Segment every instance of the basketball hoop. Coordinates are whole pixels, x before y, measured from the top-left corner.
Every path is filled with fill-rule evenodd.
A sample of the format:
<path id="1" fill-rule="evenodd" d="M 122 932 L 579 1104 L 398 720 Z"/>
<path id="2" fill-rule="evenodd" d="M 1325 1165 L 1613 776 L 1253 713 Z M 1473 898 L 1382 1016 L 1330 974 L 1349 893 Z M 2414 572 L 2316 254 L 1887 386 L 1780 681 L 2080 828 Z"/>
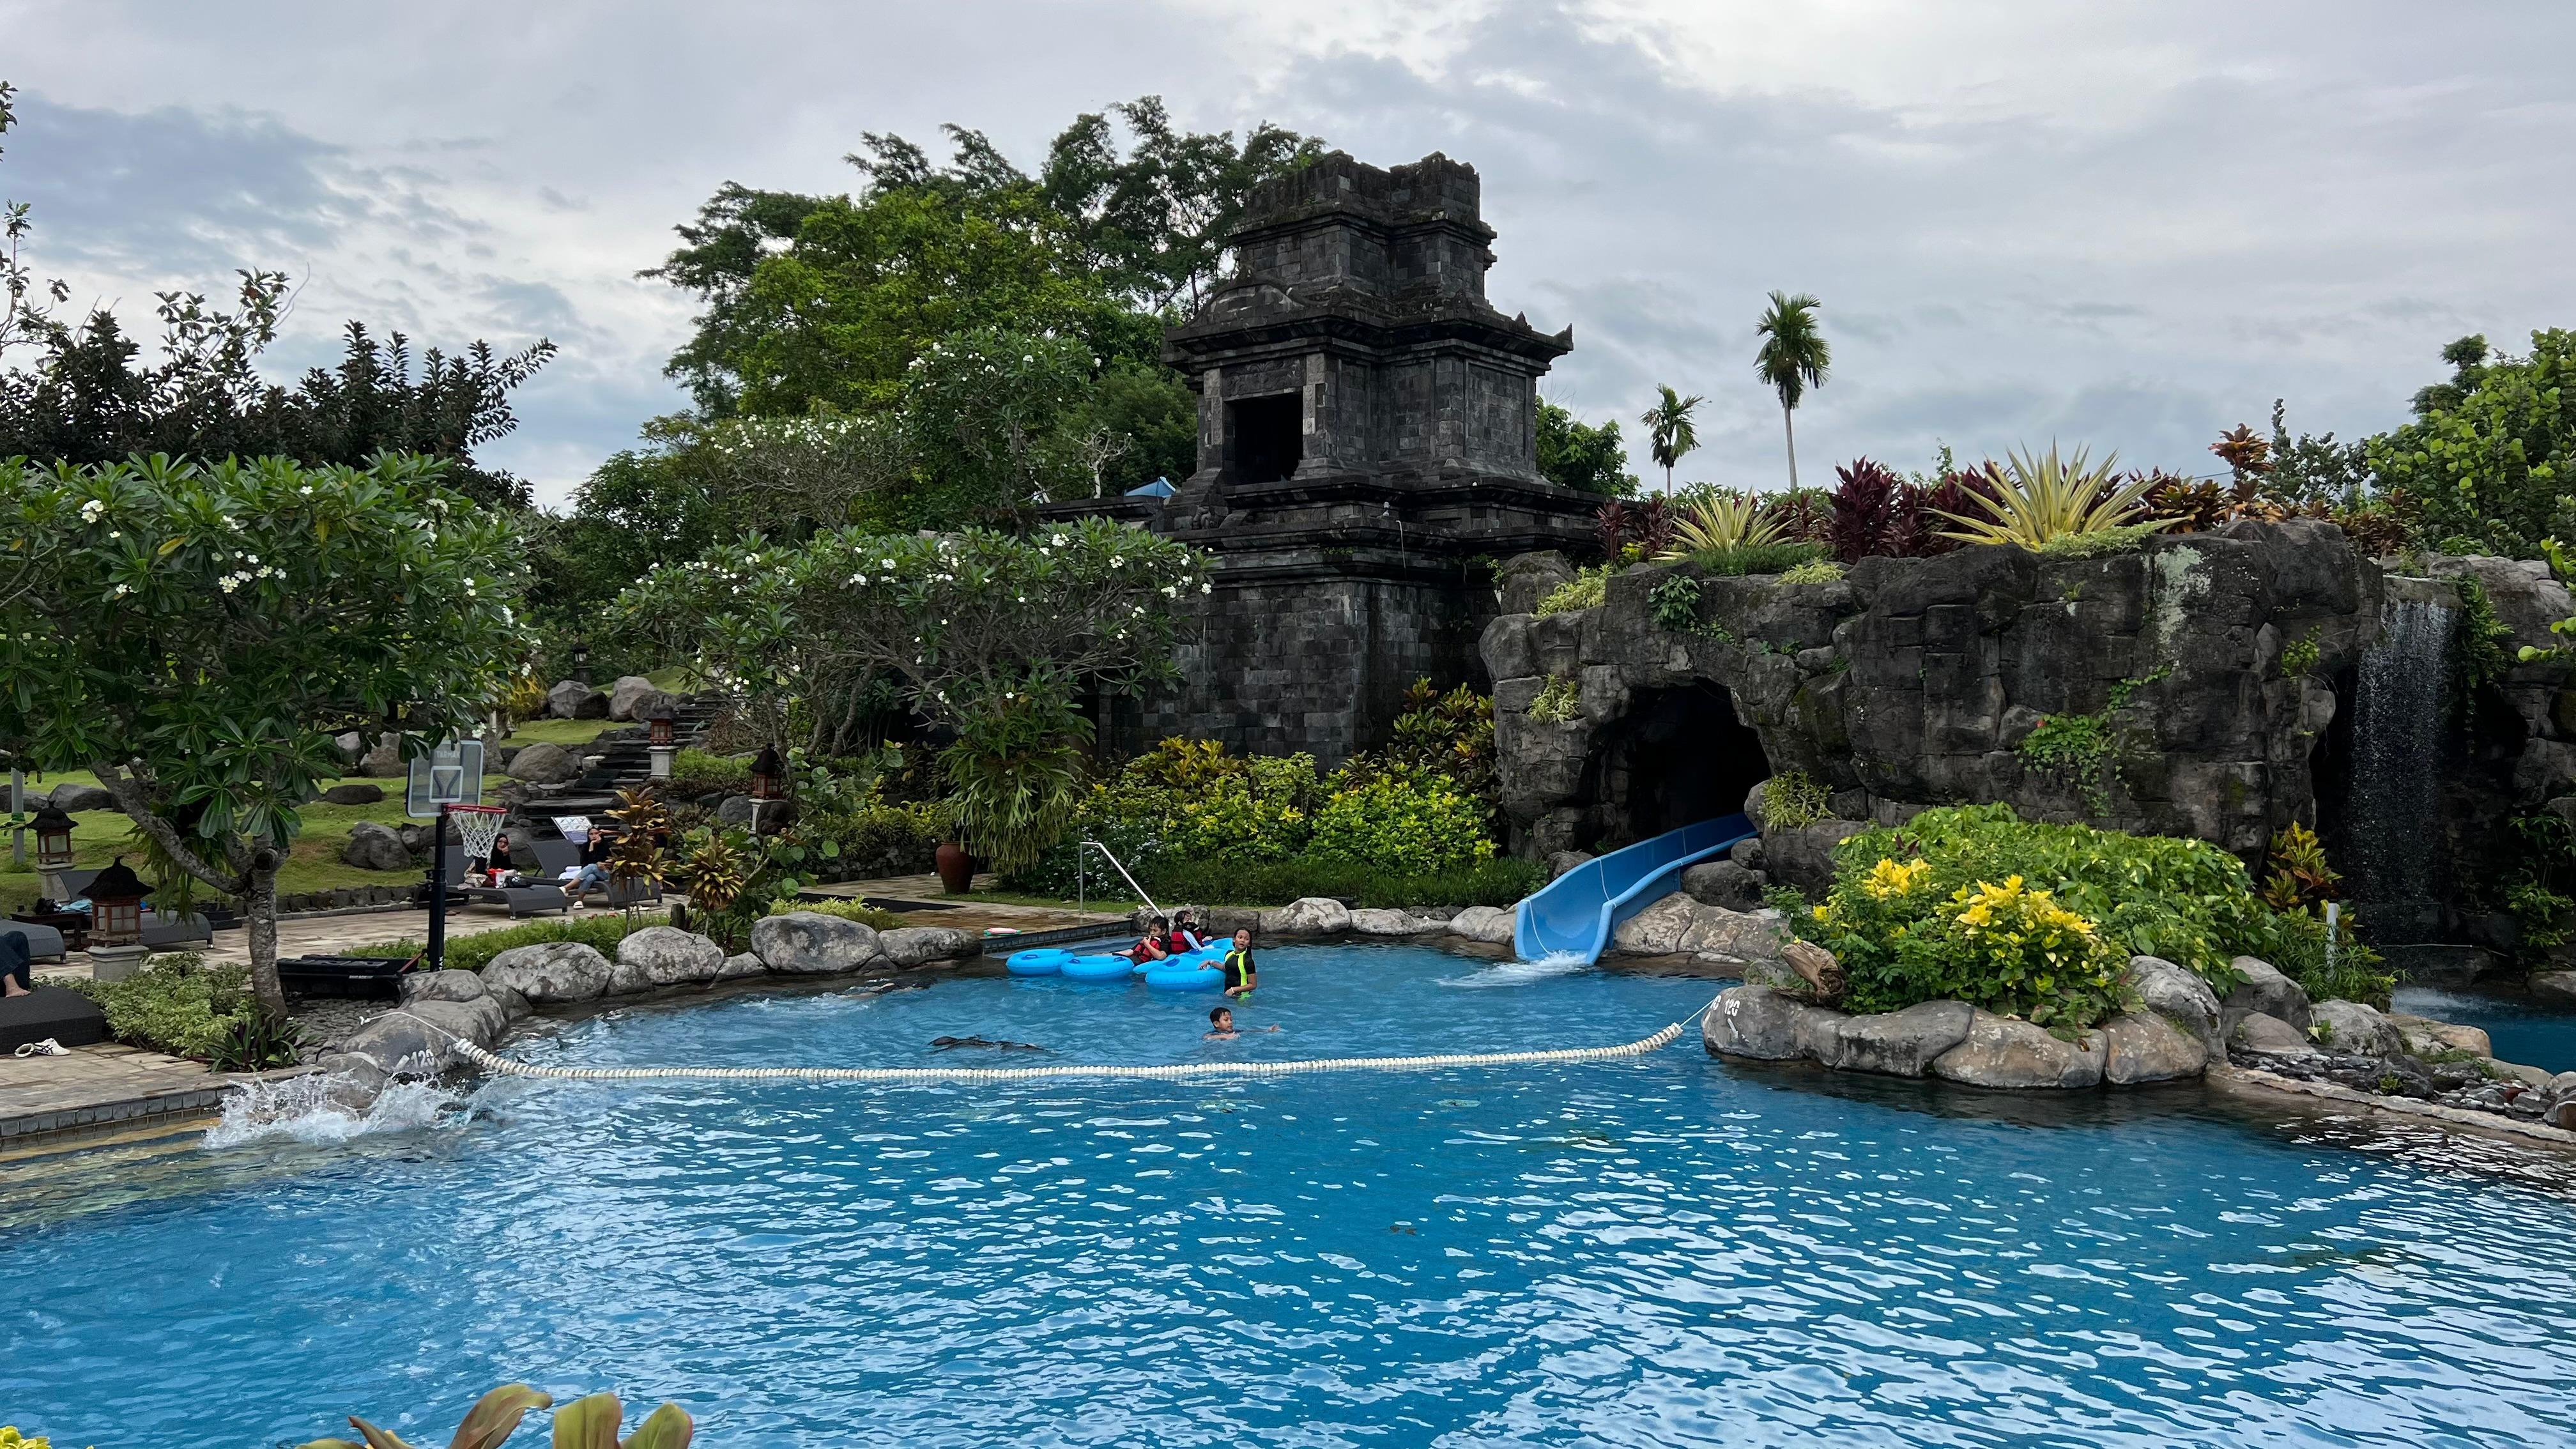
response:
<path id="1" fill-rule="evenodd" d="M 483 860 L 488 866 L 495 841 L 500 835 L 508 810 L 499 806 L 452 804 L 446 807 L 448 818 L 454 822 L 466 857 L 470 860 Z"/>

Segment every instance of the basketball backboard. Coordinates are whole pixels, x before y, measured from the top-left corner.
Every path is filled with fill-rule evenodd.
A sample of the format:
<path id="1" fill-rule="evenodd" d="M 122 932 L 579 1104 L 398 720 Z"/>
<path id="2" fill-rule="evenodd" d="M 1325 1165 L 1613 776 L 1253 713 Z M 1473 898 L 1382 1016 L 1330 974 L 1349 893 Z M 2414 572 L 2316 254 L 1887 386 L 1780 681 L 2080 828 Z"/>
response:
<path id="1" fill-rule="evenodd" d="M 444 741 L 425 754 L 411 759 L 406 800 L 406 814 L 417 819 L 436 817 L 444 805 L 481 803 L 485 748 L 481 740 Z"/>

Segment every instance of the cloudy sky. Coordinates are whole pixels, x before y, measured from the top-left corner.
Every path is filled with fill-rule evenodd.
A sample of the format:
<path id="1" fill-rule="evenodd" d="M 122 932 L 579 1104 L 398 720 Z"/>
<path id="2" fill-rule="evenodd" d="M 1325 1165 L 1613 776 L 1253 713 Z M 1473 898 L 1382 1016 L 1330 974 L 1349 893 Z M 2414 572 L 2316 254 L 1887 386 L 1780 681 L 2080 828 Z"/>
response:
<path id="1" fill-rule="evenodd" d="M 1155 92 L 1196 129 L 1276 120 L 1382 165 L 1440 150 L 1478 166 L 1500 257 L 1489 294 L 1548 330 L 1572 323 L 1577 344 L 1543 389 L 1586 416 L 1634 418 L 1658 381 L 1709 395 L 1690 477 L 1769 487 L 1783 482 L 1778 409 L 1751 374 L 1752 320 L 1769 288 L 1820 294 L 1837 366 L 1798 418 L 1809 478 L 1857 453 L 1922 467 L 1940 439 L 1971 456 L 2050 439 L 2202 472 L 2208 439 L 2288 398 L 2294 428 L 2352 435 L 2390 426 L 2449 339 L 2474 330 L 2518 349 L 2534 327 L 2576 324 L 2569 265 L 2576 123 L 2562 68 L 2576 48 L 2576 9 L 2559 0 L 2477 5 L 1813 0 L 1795 7 L 1716 0 L 1298 0 L 1015 0 L 1005 3 L 346 3 L 0 0 L 0 75 L 21 87 L 21 123 L 0 159 L 0 195 L 35 204 L 37 269 L 141 318 L 160 288 L 219 288 L 237 267 L 281 267 L 303 284 L 278 368 L 324 359 L 347 316 L 434 342 L 556 340 L 563 357 L 520 394 L 523 431 L 488 452 L 558 502 L 647 417 L 681 405 L 660 366 L 688 325 L 689 299 L 636 276 L 718 183 L 840 192 L 856 181 L 841 159 L 865 129 L 932 138 L 945 120 L 980 127 L 1025 161 L 1076 112 Z"/>

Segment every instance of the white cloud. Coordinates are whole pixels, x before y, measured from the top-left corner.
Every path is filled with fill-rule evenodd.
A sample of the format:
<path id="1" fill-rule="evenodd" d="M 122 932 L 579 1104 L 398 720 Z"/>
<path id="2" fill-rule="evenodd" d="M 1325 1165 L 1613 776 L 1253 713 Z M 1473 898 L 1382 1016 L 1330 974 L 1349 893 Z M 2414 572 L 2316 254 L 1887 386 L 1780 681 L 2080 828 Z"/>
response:
<path id="1" fill-rule="evenodd" d="M 2531 327 L 2566 322 L 2563 252 L 2576 204 L 2559 175 L 2576 127 L 2555 62 L 2576 36 L 2576 13 L 2369 3 L 1804 4 L 1504 0 L 1244 6 L 1210 0 L 856 7 L 810 0 L 735 12 L 666 0 L 620 7 L 236 5 L 0 0 L 9 74 L 34 101 L 0 168 L 0 192 L 38 202 L 40 261 L 132 309 L 162 285 L 220 286 L 234 266 L 284 266 L 306 281 L 283 363 L 324 355 L 343 316 L 446 343 L 554 336 L 565 355 L 522 394 L 523 432 L 491 453 L 558 499 L 646 416 L 679 401 L 658 368 L 687 330 L 688 300 L 636 275 L 719 182 L 840 191 L 856 180 L 840 159 L 867 129 L 931 139 L 942 120 L 977 126 L 1024 160 L 1077 111 L 1155 91 L 1200 128 L 1278 119 L 1383 165 L 1438 149 L 1479 165 L 1501 257 L 1491 293 L 1548 329 L 1573 322 L 1578 346 L 1545 390 L 1595 416 L 1633 417 L 1657 380 L 1711 394 L 1699 475 L 1776 484 L 1779 417 L 1749 371 L 1751 317 L 1772 286 L 1821 294 L 1839 365 L 1798 419 L 1806 474 L 1863 451 L 1916 466 L 1939 436 L 1972 453 L 2058 435 L 2143 462 L 2199 467 L 2207 438 L 2289 396 L 2294 424 L 2352 434 L 2392 423 L 2448 338 L 2475 329 L 2515 346 Z"/>

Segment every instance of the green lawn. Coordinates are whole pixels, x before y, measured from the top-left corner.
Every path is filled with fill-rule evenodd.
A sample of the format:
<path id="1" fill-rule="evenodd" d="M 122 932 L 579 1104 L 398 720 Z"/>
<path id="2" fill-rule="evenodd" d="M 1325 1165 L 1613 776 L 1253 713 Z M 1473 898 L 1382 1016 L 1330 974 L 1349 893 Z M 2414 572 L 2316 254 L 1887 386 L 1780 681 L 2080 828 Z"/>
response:
<path id="1" fill-rule="evenodd" d="M 282 894 L 350 887 L 410 884 L 424 878 L 421 868 L 390 872 L 367 871 L 344 864 L 339 858 L 353 824 L 368 820 L 397 826 L 405 822 L 402 780 L 367 780 L 388 792 L 383 802 L 362 806 L 307 805 L 301 812 L 302 828 L 279 875 L 278 888 Z M 74 848 L 78 869 L 104 868 L 116 854 L 132 850 L 126 842 L 132 825 L 122 813 L 111 810 L 75 814 Z M 27 910 L 40 892 L 40 881 L 32 867 L 33 837 L 28 868 L 14 866 L 0 841 L 0 913 Z M 95 783 L 87 774 L 66 773 L 47 777 L 46 787 L 67 780 Z"/>
<path id="2" fill-rule="evenodd" d="M 503 744 L 507 747 L 522 747 L 538 743 L 549 743 L 566 747 L 588 743 L 609 729 L 626 727 L 621 723 L 604 719 L 569 720 L 559 719 L 534 719 L 519 722 Z M 497 760 L 487 763 L 487 772 L 497 773 Z"/>

